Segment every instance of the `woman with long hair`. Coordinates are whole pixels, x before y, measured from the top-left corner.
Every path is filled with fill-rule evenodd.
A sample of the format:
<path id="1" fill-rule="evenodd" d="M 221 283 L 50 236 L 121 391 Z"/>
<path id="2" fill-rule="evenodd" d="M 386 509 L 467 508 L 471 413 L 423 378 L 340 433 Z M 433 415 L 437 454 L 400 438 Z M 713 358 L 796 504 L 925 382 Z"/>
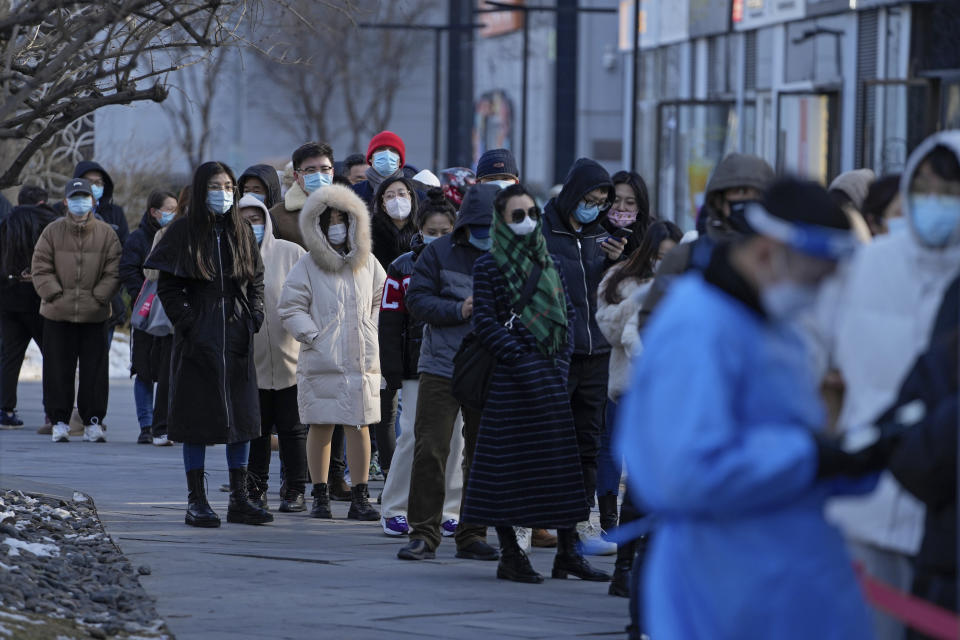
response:
<path id="1" fill-rule="evenodd" d="M 158 294 L 175 330 L 172 350 L 168 426 L 170 439 L 183 442 L 183 455 L 189 493 L 185 523 L 192 526 L 217 527 L 221 521 L 207 503 L 204 485 L 204 461 L 206 445 L 226 444 L 231 489 L 227 522 L 262 524 L 273 520 L 272 515 L 250 502 L 246 482 L 249 441 L 260 436 L 260 416 L 252 337 L 263 322 L 263 266 L 252 228 L 239 214 L 235 203 L 236 181 L 230 168 L 219 162 L 207 162 L 198 167 L 193 177 L 188 215 L 172 223 L 145 265 L 159 271 Z"/>
<path id="2" fill-rule="evenodd" d="M 638 173 L 630 171 L 617 171 L 611 178 L 615 191 L 615 196 L 611 206 L 601 223 L 606 230 L 615 234 L 626 234 L 627 244 L 623 251 L 621 260 L 626 260 L 638 249 L 647 230 L 651 223 L 648 189 L 644 179 Z"/>

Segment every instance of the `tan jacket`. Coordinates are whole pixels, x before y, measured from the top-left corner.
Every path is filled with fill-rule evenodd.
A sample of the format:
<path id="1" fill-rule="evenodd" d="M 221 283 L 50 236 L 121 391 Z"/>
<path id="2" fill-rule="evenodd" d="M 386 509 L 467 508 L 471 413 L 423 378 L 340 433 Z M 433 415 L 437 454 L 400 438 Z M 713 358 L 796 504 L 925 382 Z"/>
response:
<path id="1" fill-rule="evenodd" d="M 302 345 L 297 370 L 298 400 L 301 423 L 308 424 L 368 425 L 380 421 L 380 399 L 381 373 L 379 360 L 378 319 L 385 273 L 371 251 L 370 219 L 366 204 L 348 187 L 330 184 L 308 197 L 300 216 L 300 230 L 310 253 L 300 258 L 289 275 L 280 298 L 279 312 L 283 325 Z M 348 252 L 343 256 L 333 249 L 319 227 L 317 218 L 329 207 L 345 212 L 348 217 Z"/>
<path id="2" fill-rule="evenodd" d="M 308 249 L 301 233 L 299 220 L 302 209 L 307 199 L 307 195 L 295 181 L 285 194 L 283 202 L 276 203 L 269 211 L 276 238 L 292 242 Z"/>
<path id="3" fill-rule="evenodd" d="M 89 214 L 79 223 L 70 213 L 46 226 L 34 250 L 31 269 L 34 288 L 41 299 L 40 314 L 48 320 L 79 323 L 103 322 L 111 317 L 111 300 L 120 288 L 119 269 L 121 246 L 113 227 Z"/>
<path id="4" fill-rule="evenodd" d="M 264 322 L 254 337 L 254 355 L 259 389 L 279 390 L 289 388 L 298 383 L 296 371 L 301 345 L 283 328 L 278 309 L 281 295 L 287 276 L 306 251 L 295 243 L 274 238 L 271 219 L 265 206 L 258 199 L 248 195 L 239 200 L 239 208 L 257 207 L 262 209 L 265 216 L 265 227 L 263 240 L 260 246 L 261 255 L 264 266 Z"/>

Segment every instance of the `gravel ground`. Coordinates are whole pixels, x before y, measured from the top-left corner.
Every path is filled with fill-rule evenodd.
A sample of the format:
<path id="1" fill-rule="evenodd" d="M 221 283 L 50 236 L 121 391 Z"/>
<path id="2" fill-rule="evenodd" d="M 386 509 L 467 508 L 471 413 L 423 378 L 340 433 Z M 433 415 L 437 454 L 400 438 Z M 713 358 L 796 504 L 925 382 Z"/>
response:
<path id="1" fill-rule="evenodd" d="M 26 495 L 17 490 L 0 490 L 0 638 L 63 640 L 89 638 L 173 638 L 158 615 L 153 600 L 140 585 L 138 576 L 151 573 L 148 566 L 133 567 L 103 529 L 91 499 L 77 492 L 69 502 L 50 497 Z"/>

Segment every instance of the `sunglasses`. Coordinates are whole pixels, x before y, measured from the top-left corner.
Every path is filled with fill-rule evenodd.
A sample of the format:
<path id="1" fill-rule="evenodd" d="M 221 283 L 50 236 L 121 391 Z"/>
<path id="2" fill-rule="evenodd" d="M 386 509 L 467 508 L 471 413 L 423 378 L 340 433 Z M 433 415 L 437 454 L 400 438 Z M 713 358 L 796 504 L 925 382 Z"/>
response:
<path id="1" fill-rule="evenodd" d="M 517 224 L 523 222 L 524 218 L 528 216 L 535 221 L 539 219 L 540 215 L 540 209 L 535 205 L 527 210 L 517 208 L 510 212 L 510 219 L 512 223 Z"/>

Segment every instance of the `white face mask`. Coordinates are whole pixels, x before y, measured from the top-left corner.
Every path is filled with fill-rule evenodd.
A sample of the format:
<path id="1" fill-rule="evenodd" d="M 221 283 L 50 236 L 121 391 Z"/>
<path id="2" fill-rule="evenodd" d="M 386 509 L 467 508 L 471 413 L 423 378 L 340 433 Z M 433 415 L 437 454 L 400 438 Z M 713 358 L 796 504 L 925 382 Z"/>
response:
<path id="1" fill-rule="evenodd" d="M 340 223 L 329 225 L 327 233 L 327 237 L 330 243 L 335 246 L 343 244 L 346 240 L 347 234 L 346 224 Z"/>
<path id="2" fill-rule="evenodd" d="M 522 221 L 518 223 L 508 223 L 508 227 L 512 230 L 514 234 L 522 236 L 529 234 L 535 230 L 537 222 L 527 214 Z"/>
<path id="3" fill-rule="evenodd" d="M 410 199 L 397 197 L 391 200 L 386 201 L 386 211 L 391 218 L 397 220 L 404 220 L 409 216 L 411 209 L 411 203 Z"/>

